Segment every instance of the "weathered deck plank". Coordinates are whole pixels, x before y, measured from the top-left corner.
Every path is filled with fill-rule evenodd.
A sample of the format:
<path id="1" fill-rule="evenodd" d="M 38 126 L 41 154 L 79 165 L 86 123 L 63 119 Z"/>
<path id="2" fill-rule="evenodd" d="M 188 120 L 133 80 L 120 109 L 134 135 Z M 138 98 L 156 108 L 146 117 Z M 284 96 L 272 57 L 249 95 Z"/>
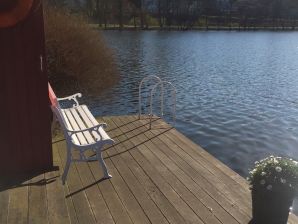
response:
<path id="1" fill-rule="evenodd" d="M 98 181 L 94 177 L 87 163 L 80 163 L 76 164 L 78 172 L 82 181 L 82 183 L 86 192 L 86 194 L 90 203 L 91 208 L 93 212 L 97 223 L 104 223 L 109 224 L 114 223 L 114 221 L 110 213 L 106 203 L 99 188 L 97 184 Z"/>
<path id="2" fill-rule="evenodd" d="M 75 166 L 77 164 L 73 163 L 72 162 L 68 175 L 68 180 L 66 184 L 69 190 L 69 193 L 66 197 L 69 197 L 69 194 L 73 195 L 71 196 L 76 213 L 76 218 L 77 216 L 78 223 L 96 223 L 95 218 L 85 191 L 80 191 L 83 187 L 82 183 Z M 61 160 L 62 166 L 62 170 L 64 169 L 65 159 L 65 146 L 63 143 L 59 143 L 59 147 L 58 149 Z M 74 193 L 72 192 L 77 192 L 76 194 L 71 194 Z"/>
<path id="3" fill-rule="evenodd" d="M 160 162 L 158 158 L 157 158 L 150 152 L 148 144 L 150 143 L 148 141 L 142 145 L 142 141 L 146 140 L 142 134 L 138 136 L 138 130 L 134 130 L 135 128 L 132 124 L 127 125 L 128 129 L 124 132 L 128 133 L 132 129 L 131 134 L 136 135 L 136 138 L 132 139 L 133 144 L 136 146 L 138 145 L 139 150 L 143 156 L 149 163 L 153 167 L 156 169 L 155 174 L 160 177 L 164 179 L 181 198 L 182 198 L 186 205 L 187 204 L 200 220 L 201 221 L 193 220 L 186 220 L 194 223 L 202 223 L 202 219 L 206 223 L 219 223 L 219 221 L 213 217 L 213 214 L 204 206 L 202 204 L 188 189 L 186 189 L 184 185 L 176 179 L 172 173 Z M 117 118 L 119 119 L 114 119 L 122 126 L 126 121 L 126 119 L 121 119 Z M 183 207 L 184 203 L 183 202 L 181 207 L 178 207 L 178 203 L 176 208 L 178 212 L 185 208 Z M 184 217 L 189 216 L 186 212 L 189 212 L 186 210 L 185 213 L 180 214 Z M 167 188 L 165 191 L 169 191 Z M 176 204 L 174 200 L 173 203 Z M 129 126 L 131 127 L 129 130 Z M 168 193 L 163 193 L 166 194 Z"/>
<path id="4" fill-rule="evenodd" d="M 238 218 L 238 220 L 249 220 L 249 217 L 242 214 L 240 210 L 236 210 L 233 204 L 226 205 L 228 201 L 227 198 L 222 198 L 222 195 L 218 193 L 218 190 L 214 189 L 213 190 L 214 186 L 207 182 L 208 180 L 203 178 L 199 176 L 200 172 L 194 172 L 194 169 L 190 166 L 184 161 L 174 152 L 175 148 L 173 143 L 170 145 L 166 145 L 159 136 L 158 137 L 158 133 L 154 134 L 154 130 L 145 132 L 145 139 L 149 139 L 151 143 L 148 146 L 155 155 L 174 173 L 177 177 L 196 197 L 200 199 L 206 208 L 212 209 L 212 213 L 216 216 L 223 222 L 228 223 L 235 223 Z M 234 214 L 236 220 L 232 218 Z M 218 203 L 222 201 L 226 203 Z M 223 205 L 224 209 L 221 207 Z M 229 212 L 227 214 L 226 210 Z M 231 216 L 229 213 L 231 213 L 232 217 Z M 181 149 L 178 150 L 182 151 Z M 194 181 L 197 180 L 197 182 Z"/>
<path id="5" fill-rule="evenodd" d="M 54 165 L 58 166 L 60 170 L 56 170 L 49 172 L 45 174 L 46 179 L 48 182 L 46 185 L 46 190 L 48 210 L 48 220 L 50 224 L 54 224 L 73 223 L 78 224 L 77 219 L 73 203 L 71 198 L 66 198 L 67 191 L 67 187 L 62 185 L 60 179 L 60 172 L 62 172 L 62 167 L 58 151 L 58 144 L 53 144 L 53 159 Z"/>
<path id="6" fill-rule="evenodd" d="M 183 158 L 187 158 L 188 163 L 190 164 L 194 163 L 199 164 L 202 166 L 214 177 L 215 183 L 216 183 L 220 182 L 224 184 L 220 184 L 216 187 L 222 188 L 221 191 L 226 191 L 228 195 L 226 196 L 229 198 L 235 199 L 237 204 L 237 200 L 241 204 L 245 201 L 249 202 L 246 197 L 247 195 L 247 190 L 248 186 L 246 183 L 245 188 L 241 187 L 239 189 L 239 183 L 234 181 L 228 176 L 226 172 L 223 172 L 211 163 L 203 157 L 196 153 L 197 150 L 191 147 L 185 147 L 185 145 L 188 141 L 184 138 L 185 142 L 178 137 L 177 136 L 175 132 L 171 130 L 170 132 L 165 135 L 164 141 L 168 143 L 167 138 L 171 139 L 170 145 L 174 143 L 176 143 L 179 147 L 182 153 L 183 151 L 184 153 Z M 246 207 L 247 209 L 251 206 L 247 205 Z"/>
<path id="7" fill-rule="evenodd" d="M 164 223 L 179 224 L 190 223 L 213 224 L 247 224 L 251 218 L 251 197 L 247 182 L 240 176 L 176 130 L 167 125 L 160 119 L 156 119 L 152 130 L 148 130 L 148 119 L 138 120 L 137 116 L 117 116 L 113 117 L 104 117 L 100 119 L 108 124 L 107 132 L 117 143 L 104 149 L 104 158 L 108 168 L 113 177 L 107 181 L 102 179 L 103 173 L 97 161 L 86 163 L 76 163 L 71 165 L 66 183 L 63 187 L 61 180 L 66 157 L 66 145 L 64 140 L 53 142 L 54 165 L 59 169 L 39 174 L 0 180 L 0 223 L 66 223 L 77 224 L 82 223 L 125 224 L 152 223 L 157 224 Z M 294 215 L 290 215 L 289 224 L 298 224 L 298 218 Z"/>
<path id="8" fill-rule="evenodd" d="M 7 223 L 8 219 L 8 215 L 9 197 L 9 191 L 5 189 L 8 183 L 6 177 L 5 179 L 3 178 L 0 182 L 1 189 L 0 192 L 0 223 Z"/>
<path id="9" fill-rule="evenodd" d="M 230 192 L 228 192 L 228 196 L 222 193 L 227 191 L 222 191 L 222 186 L 227 183 L 219 181 L 218 177 L 214 177 L 212 173 L 208 171 L 209 163 L 207 167 L 198 162 L 197 163 L 198 159 L 194 160 L 190 155 L 184 152 L 184 151 L 188 146 L 182 143 L 176 138 L 171 141 L 166 136 L 171 130 L 163 135 L 162 137 L 152 138 L 158 134 L 158 130 L 151 130 L 152 133 L 149 132 L 145 135 L 149 135 L 152 139 L 156 146 L 159 146 L 167 156 L 171 157 L 172 161 L 180 166 L 182 170 L 194 180 L 199 185 L 212 197 L 228 211 L 235 216 L 242 216 L 238 218 L 241 220 L 248 218 L 244 212 L 235 208 L 237 207 L 234 200 L 233 200 L 237 195 L 232 194 L 232 198 Z M 216 188 L 215 183 L 219 183 L 220 188 Z M 210 200 L 207 201 L 210 202 Z"/>
<path id="10" fill-rule="evenodd" d="M 28 219 L 28 206 L 29 208 L 28 201 L 28 188 L 29 190 L 28 184 L 29 180 L 23 182 L 21 187 L 15 186 L 14 186 L 10 189 L 9 190 L 9 194 L 10 200 L 9 198 L 8 213 L 8 224 L 16 224 L 27 223 Z"/>
<path id="11" fill-rule="evenodd" d="M 109 211 L 113 218 L 115 223 L 133 223 L 122 201 L 110 180 L 103 180 L 104 181 L 98 183 L 98 185 L 102 193 L 104 199 L 109 209 Z M 90 169 L 96 180 L 102 180 L 103 175 L 102 169 L 100 168 L 98 163 L 94 162 L 90 163 L 89 164 Z M 110 162 L 106 161 L 110 166 L 107 167 L 111 167 Z M 111 172 L 111 174 L 115 176 L 116 172 L 115 174 Z"/>
<path id="12" fill-rule="evenodd" d="M 47 214 L 47 209 L 46 190 L 45 185 L 42 185 L 43 181 L 45 181 L 45 174 L 41 174 L 31 179 L 29 183 L 30 183 L 29 190 L 29 209 L 28 216 L 29 214 L 28 221 L 29 223 L 36 224 L 42 223 L 46 224 L 48 223 Z"/>
<path id="13" fill-rule="evenodd" d="M 112 155 L 111 156 L 119 154 L 123 160 L 123 162 L 127 164 L 132 173 L 137 179 L 136 181 L 134 177 L 130 179 L 135 181 L 130 184 L 131 189 L 137 190 L 136 192 L 140 191 L 140 194 L 137 195 L 143 205 L 143 207 L 146 212 L 152 223 L 168 223 L 166 222 L 175 223 L 181 223 L 186 222 L 176 211 L 166 198 L 160 191 L 158 188 L 146 174 L 141 166 L 137 162 L 132 155 L 130 149 L 134 149 L 134 145 L 130 144 L 125 135 L 124 135 L 113 121 L 113 119 L 105 118 L 108 123 L 113 129 L 114 134 L 113 138 L 118 139 L 118 144 L 111 148 L 116 150 L 111 150 Z M 116 161 L 120 164 L 121 160 Z M 142 202 L 143 198 L 146 200 Z M 156 206 L 161 210 L 159 211 Z M 143 185 L 144 189 L 141 188 Z M 116 158 L 118 156 L 113 156 Z M 151 199 L 150 201 L 149 196 Z M 166 218 L 165 220 L 164 215 Z"/>

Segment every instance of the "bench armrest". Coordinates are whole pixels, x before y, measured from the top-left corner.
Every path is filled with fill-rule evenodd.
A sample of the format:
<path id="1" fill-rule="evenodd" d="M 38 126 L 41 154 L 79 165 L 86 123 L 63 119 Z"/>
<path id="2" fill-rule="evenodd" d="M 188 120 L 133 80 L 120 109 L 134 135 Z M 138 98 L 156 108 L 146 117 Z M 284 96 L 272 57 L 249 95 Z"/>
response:
<path id="1" fill-rule="evenodd" d="M 70 101 L 74 101 L 75 103 L 73 106 L 73 107 L 78 106 L 79 106 L 79 103 L 77 98 L 83 97 L 82 96 L 82 94 L 80 93 L 76 93 L 76 94 L 69 96 L 61 98 L 57 98 L 58 102 L 61 101 L 69 100 Z"/>

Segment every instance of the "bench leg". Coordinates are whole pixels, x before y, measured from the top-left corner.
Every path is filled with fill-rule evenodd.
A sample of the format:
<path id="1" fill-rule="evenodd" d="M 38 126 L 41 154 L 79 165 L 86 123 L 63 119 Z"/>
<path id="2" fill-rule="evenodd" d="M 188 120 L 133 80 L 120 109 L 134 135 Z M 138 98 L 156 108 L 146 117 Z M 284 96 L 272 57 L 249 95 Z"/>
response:
<path id="1" fill-rule="evenodd" d="M 67 147 L 67 155 L 66 162 L 64 170 L 62 177 L 62 183 L 64 186 L 66 179 L 70 166 L 71 160 L 71 147 Z"/>
<path id="2" fill-rule="evenodd" d="M 103 170 L 105 180 L 106 179 L 108 179 L 112 177 L 113 176 L 109 174 L 105 163 L 103 159 L 101 149 L 97 149 L 96 152 L 97 150 L 97 157 L 100 164 Z"/>

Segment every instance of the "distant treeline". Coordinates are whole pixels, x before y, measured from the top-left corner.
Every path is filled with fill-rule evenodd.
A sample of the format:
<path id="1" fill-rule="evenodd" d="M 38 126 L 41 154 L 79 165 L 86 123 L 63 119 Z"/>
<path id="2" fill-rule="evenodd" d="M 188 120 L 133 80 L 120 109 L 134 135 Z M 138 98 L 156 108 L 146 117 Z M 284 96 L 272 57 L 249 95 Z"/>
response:
<path id="1" fill-rule="evenodd" d="M 270 28 L 280 28 L 295 29 L 298 23 L 298 0 L 63 0 L 59 0 L 71 8 L 74 11 L 79 11 L 84 13 L 94 22 L 104 27 L 108 27 L 112 24 L 117 28 L 121 29 L 127 26 L 144 29 L 154 26 L 162 29 L 174 27 L 182 29 L 203 28 L 234 28 Z"/>

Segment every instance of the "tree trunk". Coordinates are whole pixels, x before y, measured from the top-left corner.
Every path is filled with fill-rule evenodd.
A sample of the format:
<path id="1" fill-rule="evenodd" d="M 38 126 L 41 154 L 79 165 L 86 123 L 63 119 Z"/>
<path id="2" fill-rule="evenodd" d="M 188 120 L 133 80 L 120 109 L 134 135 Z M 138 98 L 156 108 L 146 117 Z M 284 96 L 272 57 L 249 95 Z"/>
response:
<path id="1" fill-rule="evenodd" d="M 119 13 L 118 11 L 119 15 L 118 13 L 119 25 L 119 29 L 122 30 L 123 28 L 123 4 L 122 0 L 119 0 L 118 5 Z"/>
<path id="2" fill-rule="evenodd" d="M 102 27 L 102 20 L 100 10 L 99 4 L 99 0 L 96 0 L 96 19 L 98 23 L 99 26 Z"/>
<path id="3" fill-rule="evenodd" d="M 143 29 L 144 27 L 144 17 L 142 7 L 140 10 L 140 28 Z"/>
<path id="4" fill-rule="evenodd" d="M 232 26 L 232 19 L 231 10 L 229 13 L 229 30 L 231 30 Z"/>
<path id="5" fill-rule="evenodd" d="M 104 26 L 106 30 L 107 28 L 107 4 L 106 0 L 104 0 L 103 7 L 103 14 Z"/>

